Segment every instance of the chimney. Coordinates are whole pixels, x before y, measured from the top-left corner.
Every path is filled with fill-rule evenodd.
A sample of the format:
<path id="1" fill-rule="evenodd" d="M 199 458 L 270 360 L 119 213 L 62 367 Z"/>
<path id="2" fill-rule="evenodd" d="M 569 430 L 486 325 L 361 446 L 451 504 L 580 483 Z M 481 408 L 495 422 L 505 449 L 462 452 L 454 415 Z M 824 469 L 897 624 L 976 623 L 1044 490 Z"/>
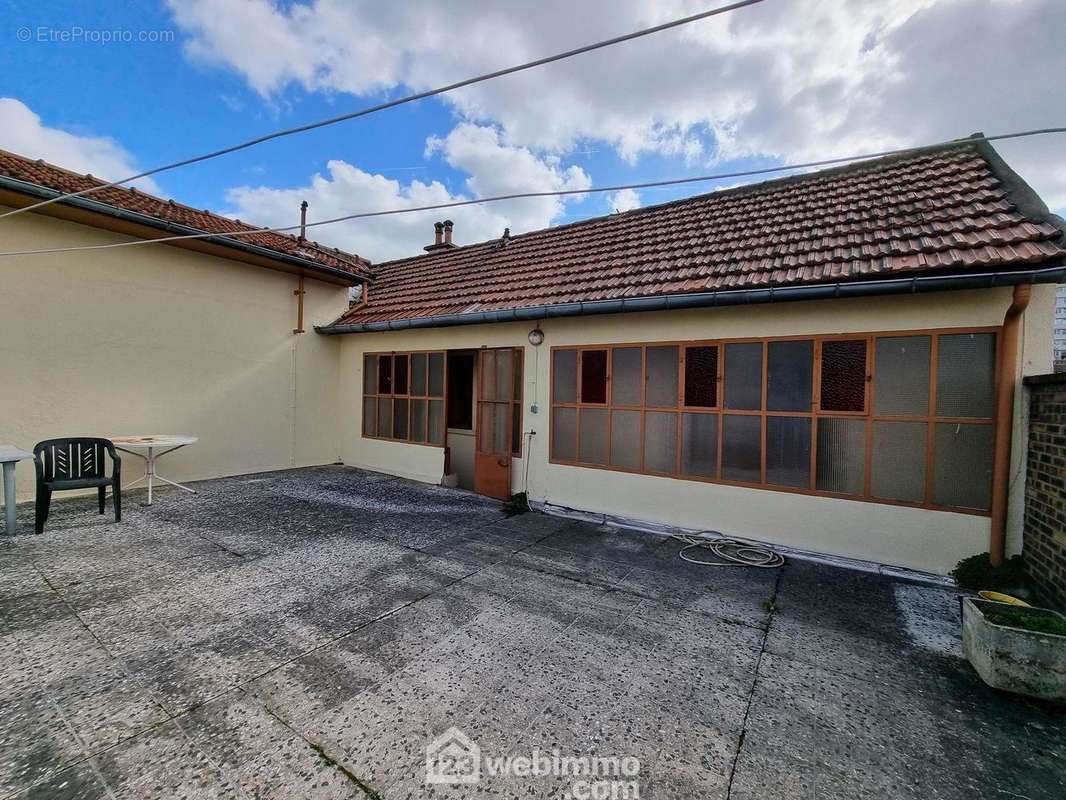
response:
<path id="1" fill-rule="evenodd" d="M 305 242 L 306 222 L 306 215 L 308 206 L 308 202 L 305 200 L 301 202 L 301 211 L 300 234 L 298 240 L 301 244 Z"/>
<path id="2" fill-rule="evenodd" d="M 425 251 L 429 252 L 456 247 L 452 240 L 453 223 L 450 219 L 445 221 L 434 223 L 435 237 L 434 243 L 424 247 Z"/>

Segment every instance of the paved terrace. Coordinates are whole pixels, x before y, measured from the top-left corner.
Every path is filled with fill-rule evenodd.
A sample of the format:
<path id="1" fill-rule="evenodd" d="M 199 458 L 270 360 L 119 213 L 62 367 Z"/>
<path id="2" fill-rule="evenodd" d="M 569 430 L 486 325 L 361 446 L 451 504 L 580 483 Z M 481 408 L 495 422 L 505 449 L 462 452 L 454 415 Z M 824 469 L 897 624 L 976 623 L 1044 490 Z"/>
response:
<path id="1" fill-rule="evenodd" d="M 196 497 L 166 491 L 149 510 L 131 493 L 122 525 L 95 514 L 91 497 L 56 503 L 46 533 L 0 543 L 0 797 L 67 798 L 465 798 L 564 797 L 572 778 L 487 778 L 460 789 L 425 786 L 425 746 L 449 726 L 457 726 L 490 757 L 558 749 L 563 754 L 639 757 L 640 798 L 1062 798 L 1066 789 L 1066 716 L 988 691 L 959 656 L 957 600 L 953 592 L 795 561 L 778 570 L 710 569 L 679 562 L 676 543 L 648 535 L 533 514 L 506 517 L 499 505 L 471 495 L 335 466 L 205 482 Z"/>

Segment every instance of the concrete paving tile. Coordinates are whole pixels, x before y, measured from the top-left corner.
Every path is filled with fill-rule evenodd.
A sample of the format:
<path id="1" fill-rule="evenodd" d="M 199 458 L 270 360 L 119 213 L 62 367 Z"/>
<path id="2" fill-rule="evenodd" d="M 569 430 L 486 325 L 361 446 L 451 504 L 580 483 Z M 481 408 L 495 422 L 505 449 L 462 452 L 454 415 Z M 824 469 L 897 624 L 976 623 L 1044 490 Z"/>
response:
<path id="1" fill-rule="evenodd" d="M 235 771 L 234 778 L 242 794 L 248 798 L 268 800 L 275 798 L 306 798 L 310 800 L 340 800 L 346 798 L 365 798 L 365 792 L 342 771 L 327 761 L 306 742 L 298 737 L 294 736 L 261 753 Z"/>
<path id="2" fill-rule="evenodd" d="M 168 771 L 178 775 L 191 767 L 206 770 L 213 765 L 204 753 L 189 739 L 175 722 L 170 721 L 95 755 L 93 760 L 108 787 L 117 795 L 141 791 L 145 783 Z"/>
<path id="3" fill-rule="evenodd" d="M 71 764 L 84 759 L 86 755 L 82 746 L 63 719 L 59 709 L 41 689 L 14 696 L 4 697 L 3 711 L 0 715 L 0 796 L 7 796 Z"/>
<path id="4" fill-rule="evenodd" d="M 168 719 L 168 714 L 150 694 L 135 680 L 127 676 L 109 676 L 103 680 L 84 680 L 75 692 L 64 686 L 64 693 L 54 697 L 66 721 L 82 742 L 86 752 L 92 754 L 158 725 Z M 49 688 L 50 695 L 55 688 Z"/>
<path id="5" fill-rule="evenodd" d="M 29 788 L 18 796 L 22 800 L 93 800 L 111 797 L 90 763 L 83 762 L 51 775 Z"/>
<path id="6" fill-rule="evenodd" d="M 540 543 L 543 546 L 591 556 L 599 559 L 637 566 L 646 565 L 652 562 L 655 551 L 665 543 L 665 538 L 640 532 L 621 529 L 608 525 L 596 526 L 586 523 L 576 522 L 562 528 Z"/>

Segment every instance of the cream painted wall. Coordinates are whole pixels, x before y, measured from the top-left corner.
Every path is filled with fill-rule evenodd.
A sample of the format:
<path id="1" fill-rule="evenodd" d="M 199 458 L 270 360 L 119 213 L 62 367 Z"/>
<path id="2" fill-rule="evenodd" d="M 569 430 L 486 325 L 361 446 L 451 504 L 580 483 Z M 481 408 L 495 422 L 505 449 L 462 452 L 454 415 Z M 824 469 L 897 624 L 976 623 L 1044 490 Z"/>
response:
<path id="1" fill-rule="evenodd" d="M 692 528 L 709 529 L 817 551 L 941 573 L 949 571 L 960 558 L 988 549 L 989 517 L 910 508 L 548 464 L 549 348 L 562 345 L 798 335 L 1001 325 L 1012 291 L 1005 289 L 830 301 L 817 301 L 672 312 L 640 313 L 543 321 L 546 341 L 539 349 L 529 346 L 525 337 L 533 324 L 513 323 L 343 336 L 341 355 L 342 458 L 347 463 L 435 483 L 441 479 L 444 452 L 439 448 L 363 439 L 360 434 L 362 353 L 374 351 L 464 348 L 486 346 L 524 346 L 526 368 L 523 431 L 536 433 L 524 436 L 523 455 L 530 459 L 528 492 L 532 498 L 584 510 Z M 1018 373 L 1035 374 L 1051 370 L 1054 286 L 1036 286 L 1024 326 L 1025 351 Z M 1020 539 L 1022 481 L 1013 481 L 1009 541 Z M 1016 402 L 1016 433 L 1011 475 L 1024 475 L 1020 432 L 1026 404 Z M 525 490 L 523 459 L 514 462 L 512 489 Z M 529 407 L 535 398 L 540 411 L 533 415 Z"/>
<path id="2" fill-rule="evenodd" d="M 293 335 L 296 319 L 295 276 L 165 245 L 0 259 L 0 441 L 29 449 L 39 440 L 56 436 L 178 433 L 198 436 L 201 441 L 160 461 L 160 473 L 179 481 L 338 461 L 338 385 L 340 341 L 313 333 L 312 324 L 332 322 L 347 306 L 347 288 L 308 278 L 305 284 L 305 334 Z M 32 213 L 5 220 L 0 227 L 0 250 L 114 242 L 124 236 Z M 18 495 L 24 499 L 34 496 L 33 466 L 27 462 L 18 466 Z M 143 474 L 141 459 L 124 455 L 124 481 L 129 482 Z"/>

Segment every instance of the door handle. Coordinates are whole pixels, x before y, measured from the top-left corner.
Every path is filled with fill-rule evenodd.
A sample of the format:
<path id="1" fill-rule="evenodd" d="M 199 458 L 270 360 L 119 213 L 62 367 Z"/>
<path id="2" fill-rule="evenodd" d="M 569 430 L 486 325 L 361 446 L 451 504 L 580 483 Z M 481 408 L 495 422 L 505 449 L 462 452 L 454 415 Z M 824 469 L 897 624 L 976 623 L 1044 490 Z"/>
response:
<path id="1" fill-rule="evenodd" d="M 506 467 L 510 464 L 509 463 L 508 459 L 504 458 L 499 458 L 498 461 L 498 465 L 501 467 Z"/>

